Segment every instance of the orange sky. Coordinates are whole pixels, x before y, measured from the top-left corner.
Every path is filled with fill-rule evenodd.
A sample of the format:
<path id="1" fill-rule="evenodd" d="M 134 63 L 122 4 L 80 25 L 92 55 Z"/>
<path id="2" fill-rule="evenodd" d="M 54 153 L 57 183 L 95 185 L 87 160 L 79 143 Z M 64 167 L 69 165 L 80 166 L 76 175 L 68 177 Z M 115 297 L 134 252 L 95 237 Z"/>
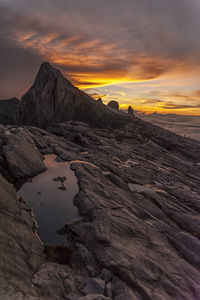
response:
<path id="1" fill-rule="evenodd" d="M 37 0 L 33 2 L 19 0 L 21 6 L 15 1 L 0 1 L 0 15 L 1 25 L 0 45 L 2 56 L 0 60 L 1 65 L 0 76 L 4 76 L 0 83 L 0 97 L 21 96 L 32 82 L 41 62 L 48 61 L 60 69 L 68 79 L 77 86 L 96 98 L 101 97 L 105 103 L 111 100 L 118 100 L 122 108 L 132 104 L 134 109 L 149 112 L 153 112 L 200 115 L 200 44 L 199 40 L 200 26 L 200 21 L 199 17 L 200 9 L 199 1 L 194 0 L 189 3 L 185 0 L 169 1 L 158 0 L 124 1 L 114 0 L 97 2 L 89 0 L 85 0 L 84 4 L 80 0 L 58 1 L 52 0 L 47 5 Z M 17 64 L 17 60 L 21 62 L 22 68 Z M 16 76 L 12 81 L 12 74 Z M 10 84 L 9 78 L 11 78 L 12 86 Z M 27 75 L 25 70 L 29 70 Z"/>

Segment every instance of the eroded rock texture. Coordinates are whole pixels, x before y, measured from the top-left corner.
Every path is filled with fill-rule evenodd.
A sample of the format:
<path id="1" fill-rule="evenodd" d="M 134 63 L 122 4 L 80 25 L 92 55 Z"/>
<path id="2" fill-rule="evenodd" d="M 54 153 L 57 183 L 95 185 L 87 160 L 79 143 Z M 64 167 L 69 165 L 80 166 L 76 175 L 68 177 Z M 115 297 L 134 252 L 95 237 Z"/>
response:
<path id="1" fill-rule="evenodd" d="M 200 241 L 200 192 L 199 188 L 200 172 L 200 152 L 199 143 L 176 135 L 133 117 L 133 122 L 121 129 L 98 129 L 80 122 L 71 122 L 59 124 L 51 128 L 51 133 L 34 127 L 21 127 L 20 132 L 14 127 L 0 127 L 0 137 L 1 149 L 18 142 L 22 136 L 25 141 L 24 147 L 30 142 L 37 153 L 55 153 L 61 160 L 85 160 L 91 164 L 76 163 L 72 165 L 78 178 L 80 191 L 76 196 L 74 202 L 80 212 L 80 219 L 63 225 L 59 233 L 65 235 L 68 240 L 72 255 L 68 264 L 64 265 L 45 259 L 43 252 L 43 246 L 36 234 L 36 227 L 32 212 L 23 199 L 19 201 L 12 183 L 15 179 L 12 164 L 14 156 L 7 156 L 4 151 L 0 151 L 0 171 L 11 183 L 1 176 L 0 185 L 1 224 L 0 228 L 2 239 L 0 250 L 1 262 L 0 299 L 52 299 L 89 300 L 93 299 L 134 300 L 145 299 L 160 300 L 177 299 L 200 299 Z M 17 156 L 18 164 L 29 164 L 26 175 L 36 169 L 40 170 L 41 162 L 38 155 L 38 165 L 31 165 L 28 156 Z M 137 185 L 136 189 L 129 189 Z M 74 138 L 79 134 L 79 139 Z"/>

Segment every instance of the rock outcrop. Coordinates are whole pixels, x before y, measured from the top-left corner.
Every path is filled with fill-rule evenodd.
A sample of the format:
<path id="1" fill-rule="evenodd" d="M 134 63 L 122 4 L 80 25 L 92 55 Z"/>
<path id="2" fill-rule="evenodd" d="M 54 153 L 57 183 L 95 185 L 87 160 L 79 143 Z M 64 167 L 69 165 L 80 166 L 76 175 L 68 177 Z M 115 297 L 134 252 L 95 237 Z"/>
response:
<path id="1" fill-rule="evenodd" d="M 97 101 L 97 102 L 102 104 L 103 103 L 102 98 L 98 98 Z"/>
<path id="2" fill-rule="evenodd" d="M 65 122 L 71 120 L 76 121 L 80 121 L 100 127 L 119 127 L 127 124 L 129 120 L 127 116 L 121 112 L 113 112 L 105 105 L 95 100 L 85 93 L 72 85 L 70 81 L 65 78 L 60 71 L 51 66 L 49 63 L 45 62 L 41 66 L 38 74 L 33 85 L 27 93 L 21 98 L 20 113 L 20 118 L 21 124 L 37 126 L 41 128 L 46 128 L 57 122 Z"/>
<path id="3" fill-rule="evenodd" d="M 16 98 L 10 98 L 12 99 L 4 100 L 0 100 L 0 124 L 9 125 L 17 125 L 19 121 L 19 113 L 20 101 Z"/>
<path id="4" fill-rule="evenodd" d="M 20 299 L 31 299 L 31 296 L 36 296 L 35 287 L 31 281 L 32 277 L 39 267 L 45 260 L 43 254 L 43 246 L 36 234 L 37 225 L 33 217 L 32 209 L 27 205 L 25 201 L 19 200 L 15 188 L 10 184 L 0 175 L 0 233 L 1 237 L 0 252 L 1 257 L 0 264 L 0 299 L 6 299 L 11 300 Z"/>
<path id="5" fill-rule="evenodd" d="M 119 103 L 116 101 L 112 101 L 114 100 L 110 101 L 107 105 L 112 108 L 118 111 L 119 109 Z"/>
<path id="6" fill-rule="evenodd" d="M 34 176 L 40 173 L 46 169 L 44 165 L 42 156 L 38 150 L 30 136 L 29 132 L 22 128 L 14 128 L 10 130 L 8 128 L 4 140 L 5 145 L 3 145 L 2 149 L 8 168 L 8 170 L 11 176 L 16 179 L 24 178 Z"/>
<path id="7" fill-rule="evenodd" d="M 42 244 L 36 234 L 36 224 L 33 218 L 33 214 L 25 199 L 19 199 L 13 185 L 0 175 L 0 232 L 2 239 L 0 250 L 1 261 L 0 284 L 0 298 L 11 300 L 19 299 L 26 300 L 36 299 L 40 300 L 53 299 L 85 300 L 92 299 L 122 300 L 127 299 L 134 300 L 147 299 L 151 300 L 192 299 L 199 299 L 200 271 L 199 255 L 200 247 L 199 239 L 200 233 L 200 211 L 199 166 L 200 148 L 198 142 L 181 137 L 133 117 L 133 122 L 122 129 L 99 129 L 80 122 L 70 122 L 57 125 L 51 128 L 52 133 L 33 127 L 19 128 L 0 126 L 0 143 L 3 149 L 13 143 L 19 145 L 23 152 L 23 145 L 19 140 L 25 140 L 24 147 L 30 142 L 35 152 L 57 154 L 60 160 L 84 160 L 89 164 L 74 163 L 72 166 L 78 179 L 80 190 L 74 201 L 79 211 L 80 219 L 63 225 L 59 233 L 67 237 L 72 257 L 66 264 L 51 261 L 52 257 L 45 257 Z M 18 155 L 18 165 L 29 165 L 26 174 L 39 170 L 40 164 L 29 163 L 30 157 Z M 5 175 L 9 161 L 5 151 L 0 151 L 0 170 Z M 14 180 L 15 168 L 10 164 L 7 176 L 10 181 Z M 73 141 L 76 134 L 83 136 L 85 141 L 84 145 Z M 130 184 L 140 186 L 140 189 L 130 189 Z"/>
<path id="8" fill-rule="evenodd" d="M 134 111 L 132 107 L 130 105 L 128 108 L 128 114 L 130 115 L 134 115 Z"/>

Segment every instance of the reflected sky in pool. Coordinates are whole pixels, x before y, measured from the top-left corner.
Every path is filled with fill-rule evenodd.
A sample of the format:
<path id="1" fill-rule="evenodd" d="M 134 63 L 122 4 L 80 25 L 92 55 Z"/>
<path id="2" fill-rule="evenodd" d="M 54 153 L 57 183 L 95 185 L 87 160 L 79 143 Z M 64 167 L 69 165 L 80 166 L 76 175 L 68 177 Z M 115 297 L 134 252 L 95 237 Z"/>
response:
<path id="1" fill-rule="evenodd" d="M 38 234 L 41 240 L 46 244 L 66 244 L 66 238 L 57 234 L 56 231 L 61 228 L 67 222 L 78 218 L 78 212 L 76 207 L 74 206 L 73 201 L 74 196 L 79 192 L 79 189 L 76 176 L 75 177 L 74 171 L 71 170 L 69 162 L 55 162 L 56 154 L 45 155 L 45 160 L 44 162 L 47 168 L 45 172 L 40 174 L 33 178 L 31 182 L 25 182 L 18 192 L 19 196 L 22 196 L 33 209 L 38 226 Z M 66 187 L 65 191 L 58 188 L 62 186 L 60 181 L 53 181 L 57 176 L 62 177 L 66 177 L 67 179 L 64 183 Z"/>

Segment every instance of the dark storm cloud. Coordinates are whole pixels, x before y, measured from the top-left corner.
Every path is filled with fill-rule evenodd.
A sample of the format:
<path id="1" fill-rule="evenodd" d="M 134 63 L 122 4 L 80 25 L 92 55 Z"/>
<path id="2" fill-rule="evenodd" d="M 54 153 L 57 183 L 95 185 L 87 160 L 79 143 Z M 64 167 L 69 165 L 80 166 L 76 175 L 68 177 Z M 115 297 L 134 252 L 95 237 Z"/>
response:
<path id="1" fill-rule="evenodd" d="M 198 70 L 200 57 L 200 41 L 199 37 L 200 31 L 200 0 L 194 0 L 111 0 L 67 0 L 32 1 L 28 0 L 0 0 L 0 47 L 1 52 L 0 61 L 0 75 L 1 79 L 0 86 L 0 97 L 12 96 L 14 92 L 18 95 L 30 84 L 42 60 L 49 60 L 57 66 L 76 83 L 84 83 L 88 86 L 108 83 L 107 77 L 116 80 L 120 79 L 127 80 L 146 80 L 153 79 L 170 72 L 185 72 L 190 69 Z"/>

